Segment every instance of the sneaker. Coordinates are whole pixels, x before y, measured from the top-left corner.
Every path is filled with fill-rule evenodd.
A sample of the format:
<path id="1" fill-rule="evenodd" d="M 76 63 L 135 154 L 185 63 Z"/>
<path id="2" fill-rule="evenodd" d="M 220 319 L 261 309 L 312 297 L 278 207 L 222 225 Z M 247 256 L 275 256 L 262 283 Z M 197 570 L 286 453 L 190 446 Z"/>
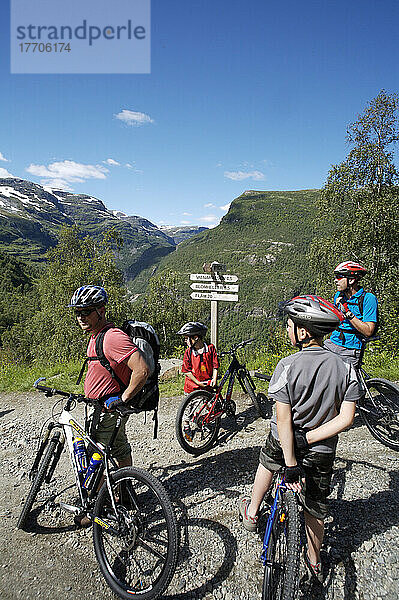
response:
<path id="1" fill-rule="evenodd" d="M 250 499 L 244 497 L 239 499 L 239 518 L 242 523 L 243 527 L 248 531 L 252 533 L 256 532 L 257 528 L 258 520 L 258 516 L 252 517 L 248 516 L 248 507 L 250 503 Z"/>
<path id="2" fill-rule="evenodd" d="M 304 555 L 304 561 L 307 568 L 312 579 L 317 581 L 319 584 L 323 584 L 323 579 L 322 566 L 321 562 L 315 563 L 317 564 L 312 564 L 309 559 L 307 552 L 305 547 L 303 557 Z"/>

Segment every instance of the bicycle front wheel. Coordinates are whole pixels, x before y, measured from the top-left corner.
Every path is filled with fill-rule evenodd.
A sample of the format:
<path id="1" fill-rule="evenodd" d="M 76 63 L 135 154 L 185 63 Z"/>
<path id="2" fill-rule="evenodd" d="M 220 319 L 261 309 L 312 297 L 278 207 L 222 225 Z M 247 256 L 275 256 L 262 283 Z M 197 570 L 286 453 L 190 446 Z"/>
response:
<path id="1" fill-rule="evenodd" d="M 293 492 L 288 490 L 282 494 L 280 505 L 276 511 L 266 557 L 262 593 L 262 600 L 294 600 L 297 594 L 298 586 L 299 560 L 300 551 L 299 514 L 297 501 Z"/>
<path id="2" fill-rule="evenodd" d="M 207 391 L 196 390 L 184 398 L 178 409 L 175 426 L 176 436 L 181 447 L 187 452 L 193 455 L 199 455 L 207 451 L 213 446 L 217 439 L 221 422 L 221 416 L 214 416 L 215 411 L 212 407 L 214 400 L 214 395 Z"/>
<path id="3" fill-rule="evenodd" d="M 153 600 L 159 597 L 168 586 L 173 576 L 177 563 L 179 540 L 178 526 L 172 504 L 164 487 L 157 479 L 142 469 L 127 467 L 117 470 L 111 477 L 111 484 L 116 504 L 117 514 L 113 510 L 106 482 L 102 486 L 98 495 L 94 509 L 93 528 L 93 538 L 95 553 L 102 573 L 107 583 L 115 594 L 123 599 L 130 599 L 136 595 L 143 600 Z"/>
<path id="4" fill-rule="evenodd" d="M 47 474 L 51 462 L 55 453 L 57 445 L 59 441 L 59 434 L 55 434 L 51 439 L 39 464 L 37 472 L 34 478 L 29 492 L 17 523 L 17 528 L 22 529 L 25 524 L 34 502 Z"/>
<path id="5" fill-rule="evenodd" d="M 367 390 L 362 400 L 359 404 L 359 411 L 362 419 L 372 435 L 379 441 L 386 446 L 394 450 L 399 451 L 399 387 L 396 385 L 384 379 L 370 379 L 366 381 Z"/>

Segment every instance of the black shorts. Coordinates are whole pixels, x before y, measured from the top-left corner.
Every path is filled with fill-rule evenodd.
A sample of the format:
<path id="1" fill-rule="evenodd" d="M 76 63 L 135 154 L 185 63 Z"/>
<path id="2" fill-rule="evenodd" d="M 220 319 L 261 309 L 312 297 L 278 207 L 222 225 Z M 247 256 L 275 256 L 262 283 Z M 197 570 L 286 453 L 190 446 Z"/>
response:
<path id="1" fill-rule="evenodd" d="M 324 453 L 307 450 L 302 453 L 296 453 L 297 460 L 304 470 L 305 476 L 305 481 L 299 494 L 300 500 L 304 508 L 308 513 L 317 518 L 322 519 L 326 518 L 328 502 L 327 498 L 331 491 L 330 487 L 335 453 Z M 271 471 L 276 471 L 285 465 L 282 449 L 279 443 L 270 432 L 264 447 L 260 450 L 260 463 L 267 469 Z"/>

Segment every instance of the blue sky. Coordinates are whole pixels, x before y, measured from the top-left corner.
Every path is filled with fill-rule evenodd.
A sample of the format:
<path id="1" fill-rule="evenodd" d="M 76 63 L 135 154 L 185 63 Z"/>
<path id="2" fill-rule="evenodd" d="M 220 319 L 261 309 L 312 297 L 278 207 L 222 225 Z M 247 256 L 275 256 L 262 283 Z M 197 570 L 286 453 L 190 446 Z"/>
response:
<path id="1" fill-rule="evenodd" d="M 152 69 L 149 75 L 10 75 L 8 9 L 3 2 L 0 11 L 0 71 L 1 79 L 0 110 L 0 174 L 9 173 L 32 181 L 97 196 L 111 209 L 143 216 L 158 224 L 193 224 L 213 226 L 219 222 L 232 199 L 245 190 L 292 190 L 322 187 L 331 164 L 341 161 L 348 151 L 345 140 L 346 127 L 383 88 L 389 92 L 398 91 L 398 63 L 397 59 L 399 2 L 391 0 L 286 1 L 281 3 L 255 0 L 246 4 L 240 0 L 152 0 Z"/>

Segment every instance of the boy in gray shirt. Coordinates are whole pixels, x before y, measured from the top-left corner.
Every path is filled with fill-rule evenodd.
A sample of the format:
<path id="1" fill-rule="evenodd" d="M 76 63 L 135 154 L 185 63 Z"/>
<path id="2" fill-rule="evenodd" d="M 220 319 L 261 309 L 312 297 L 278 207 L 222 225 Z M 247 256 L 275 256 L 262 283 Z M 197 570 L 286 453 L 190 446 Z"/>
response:
<path id="1" fill-rule="evenodd" d="M 260 454 L 260 462 L 255 478 L 251 498 L 240 498 L 239 513 L 244 527 L 249 531 L 256 531 L 259 508 L 265 494 L 269 488 L 275 471 L 285 465 L 285 482 L 288 488 L 299 493 L 303 505 L 308 546 L 304 556 L 309 570 L 318 581 L 322 581 L 322 572 L 320 560 L 320 550 L 324 534 L 324 522 L 327 512 L 327 497 L 330 491 L 330 484 L 338 434 L 353 423 L 356 402 L 361 394 L 357 378 L 351 365 L 343 362 L 339 356 L 322 348 L 322 338 L 339 326 L 344 317 L 338 309 L 322 298 L 308 295 L 294 298 L 283 305 L 283 311 L 288 317 L 287 332 L 293 346 L 297 347 L 302 351 L 281 360 L 274 371 L 269 387 L 269 396 L 276 401 L 276 415 L 272 418 L 270 434 Z"/>

